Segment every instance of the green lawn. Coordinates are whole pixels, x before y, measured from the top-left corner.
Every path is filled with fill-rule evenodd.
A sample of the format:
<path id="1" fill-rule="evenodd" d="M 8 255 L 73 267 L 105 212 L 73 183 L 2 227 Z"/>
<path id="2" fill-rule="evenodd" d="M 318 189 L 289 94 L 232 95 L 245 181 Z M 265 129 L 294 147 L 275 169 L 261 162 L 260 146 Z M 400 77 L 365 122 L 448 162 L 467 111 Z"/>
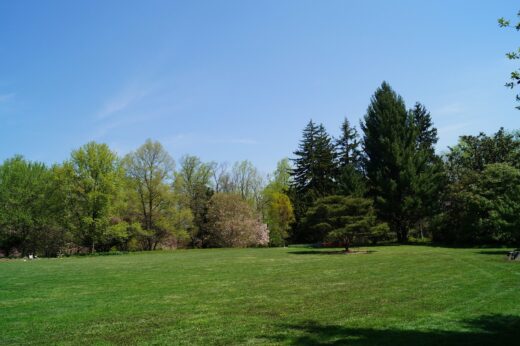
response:
<path id="1" fill-rule="evenodd" d="M 216 344 L 369 345 L 373 344 L 426 345 L 461 345 L 519 344 L 520 340 L 520 262 L 505 261 L 505 249 L 456 249 L 421 246 L 370 247 L 371 253 L 353 255 L 327 254 L 322 251 L 301 248 L 185 250 L 111 256 L 0 262 L 0 345 L 43 344 Z"/>

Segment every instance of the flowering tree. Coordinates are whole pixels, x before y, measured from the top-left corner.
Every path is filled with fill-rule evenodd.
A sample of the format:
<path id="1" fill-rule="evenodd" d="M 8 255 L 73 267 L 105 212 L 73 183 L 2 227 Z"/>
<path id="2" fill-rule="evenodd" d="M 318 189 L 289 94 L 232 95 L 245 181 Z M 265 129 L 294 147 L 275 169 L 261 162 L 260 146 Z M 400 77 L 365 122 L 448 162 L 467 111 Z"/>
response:
<path id="1" fill-rule="evenodd" d="M 269 241 L 269 232 L 267 226 L 261 222 L 259 217 L 249 203 L 236 194 L 220 193 L 213 195 L 209 203 L 208 212 L 208 221 L 207 225 L 208 235 L 207 244 L 216 247 L 241 247 L 267 245 Z"/>

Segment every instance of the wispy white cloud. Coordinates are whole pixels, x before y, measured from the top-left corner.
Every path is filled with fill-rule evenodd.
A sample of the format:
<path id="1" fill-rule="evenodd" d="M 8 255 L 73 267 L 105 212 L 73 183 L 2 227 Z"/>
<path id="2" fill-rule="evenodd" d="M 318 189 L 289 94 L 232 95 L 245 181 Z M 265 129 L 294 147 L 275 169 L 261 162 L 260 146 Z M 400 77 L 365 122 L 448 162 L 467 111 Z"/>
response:
<path id="1" fill-rule="evenodd" d="M 433 116 L 441 116 L 456 115 L 461 114 L 465 112 L 465 108 L 462 104 L 458 103 L 452 103 L 443 106 L 432 111 Z"/>
<path id="2" fill-rule="evenodd" d="M 471 124 L 468 122 L 461 122 L 463 123 L 448 124 L 450 125 L 443 126 L 439 128 L 438 129 L 439 134 L 447 134 L 452 133 L 464 128 L 466 128 Z"/>
<path id="3" fill-rule="evenodd" d="M 7 93 L 5 94 L 0 94 L 0 102 L 6 102 L 14 98 L 15 97 L 15 93 Z"/>
<path id="4" fill-rule="evenodd" d="M 116 114 L 129 109 L 139 103 L 143 99 L 151 93 L 153 88 L 147 85 L 139 85 L 135 83 L 126 86 L 114 96 L 108 99 L 97 113 L 97 118 L 101 119 L 105 119 Z"/>

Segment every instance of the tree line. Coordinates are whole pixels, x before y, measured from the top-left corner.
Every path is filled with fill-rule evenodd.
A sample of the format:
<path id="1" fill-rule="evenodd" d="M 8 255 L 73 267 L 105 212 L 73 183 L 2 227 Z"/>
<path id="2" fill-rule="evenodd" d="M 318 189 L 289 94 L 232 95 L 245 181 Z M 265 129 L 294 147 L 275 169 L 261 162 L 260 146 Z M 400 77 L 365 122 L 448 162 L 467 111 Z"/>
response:
<path id="1" fill-rule="evenodd" d="M 223 247 L 282 246 L 288 243 L 341 243 L 347 247 L 352 243 L 375 243 L 381 241 L 405 242 L 419 238 L 452 243 L 496 243 L 519 244 L 520 238 L 520 134 L 501 129 L 493 135 L 462 136 L 457 144 L 441 155 L 434 150 L 439 136 L 428 111 L 420 102 L 408 109 L 400 96 L 385 81 L 374 93 L 358 130 L 345 118 L 339 138 L 331 138 L 323 125 L 310 121 L 303 131 L 302 138 L 293 158 L 280 160 L 273 174 L 265 176 L 248 160 L 233 164 L 204 162 L 195 156 L 185 155 L 177 164 L 159 142 L 148 140 L 134 151 L 121 158 L 105 144 L 91 142 L 73 151 L 65 162 L 48 166 L 16 156 L 4 161 L 0 166 L 0 255 L 26 255 L 30 253 L 47 256 L 102 251 L 131 251 L 181 247 Z"/>
<path id="2" fill-rule="evenodd" d="M 434 150 L 439 137 L 429 112 L 421 103 L 416 103 L 411 109 L 407 109 L 403 99 L 384 81 L 374 94 L 360 125 L 361 134 L 345 119 L 342 125 L 340 138 L 334 139 L 328 134 L 323 125 L 310 121 L 303 131 L 303 137 L 293 160 L 292 179 L 289 191 L 295 212 L 295 223 L 291 237 L 292 241 L 309 243 L 328 241 L 344 243 L 347 247 L 353 241 L 358 242 L 397 241 L 403 243 L 413 239 L 432 239 L 439 242 L 466 244 L 482 244 L 489 243 L 520 244 L 520 136 L 518 132 L 508 132 L 502 129 L 490 136 L 482 133 L 477 136 L 461 136 L 457 144 L 441 155 Z"/>
<path id="3" fill-rule="evenodd" d="M 198 247 L 216 247 L 281 245 L 285 239 L 293 216 L 289 200 L 283 192 L 288 186 L 288 160 L 282 160 L 276 173 L 267 181 L 249 161 L 237 162 L 233 165 L 202 162 L 198 157 L 187 155 L 180 159 L 179 168 L 175 170 L 175 162 L 159 142 L 147 140 L 141 147 L 120 159 L 106 144 L 91 142 L 72 152 L 70 158 L 61 164 L 56 164 L 49 167 L 41 163 L 28 161 L 19 155 L 6 160 L 0 166 L 0 251 L 3 256 L 35 254 L 50 256 L 88 252 L 151 250 L 183 246 Z"/>

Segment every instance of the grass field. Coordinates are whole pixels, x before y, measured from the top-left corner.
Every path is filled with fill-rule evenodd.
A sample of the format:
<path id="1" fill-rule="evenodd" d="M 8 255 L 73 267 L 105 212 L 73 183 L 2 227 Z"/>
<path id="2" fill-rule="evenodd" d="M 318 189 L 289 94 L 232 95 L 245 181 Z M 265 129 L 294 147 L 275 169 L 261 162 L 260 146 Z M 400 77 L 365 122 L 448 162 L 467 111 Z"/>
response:
<path id="1" fill-rule="evenodd" d="M 0 262 L 0 345 L 47 344 L 206 344 L 373 345 L 465 345 L 516 344 L 520 341 L 520 262 L 507 262 L 504 249 L 456 249 L 421 246 L 372 247 L 369 254 L 343 255 L 302 248 L 185 250 L 111 256 Z"/>

